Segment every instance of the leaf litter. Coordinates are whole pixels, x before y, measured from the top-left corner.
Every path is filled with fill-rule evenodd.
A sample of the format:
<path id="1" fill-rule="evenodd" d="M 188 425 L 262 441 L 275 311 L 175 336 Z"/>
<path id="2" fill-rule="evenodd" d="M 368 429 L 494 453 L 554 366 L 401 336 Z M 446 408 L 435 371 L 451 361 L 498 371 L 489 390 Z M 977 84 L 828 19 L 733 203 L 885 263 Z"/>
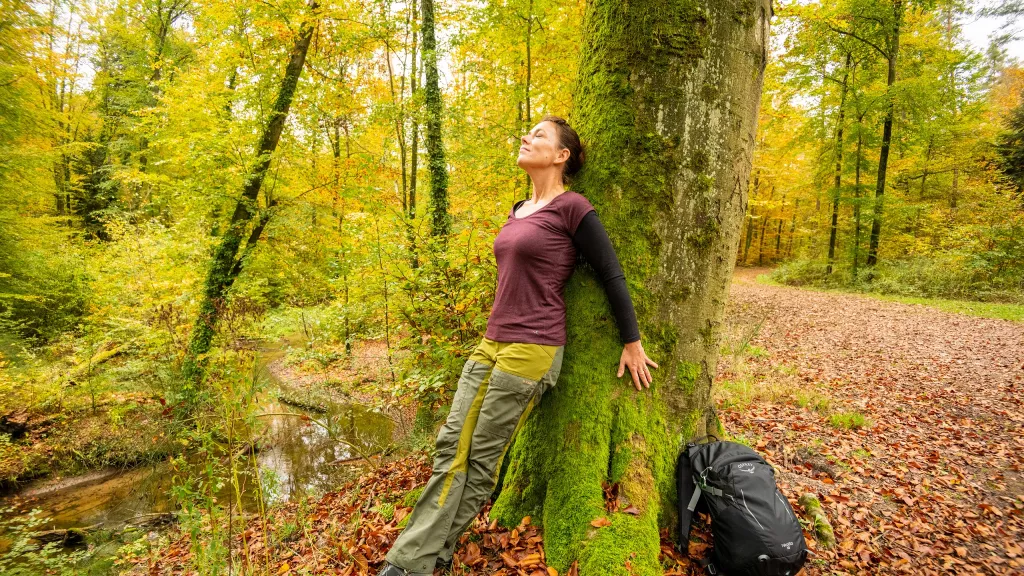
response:
<path id="1" fill-rule="evenodd" d="M 776 469 L 779 486 L 799 514 L 799 495 L 815 494 L 834 529 L 837 545 L 827 550 L 816 543 L 810 521 L 803 520 L 808 546 L 815 553 L 801 574 L 921 574 L 1024 574 L 1024 412 L 1021 408 L 1024 385 L 1024 324 L 951 314 L 921 306 L 878 301 L 859 295 L 811 291 L 753 283 L 750 271 L 739 271 L 732 288 L 725 331 L 743 334 L 743 347 L 756 346 L 761 352 L 745 356 L 739 369 L 734 355 L 722 354 L 716 384 L 745 375 L 756 392 L 744 404 L 729 403 L 716 395 L 719 416 L 730 435 L 750 442 Z M 302 510 L 293 502 L 271 510 L 265 520 L 251 516 L 235 532 L 231 545 L 233 565 L 278 574 L 374 575 L 401 529 L 397 526 L 412 510 L 402 499 L 430 478 L 431 462 L 426 454 L 417 452 L 369 471 Z M 528 517 L 509 530 L 488 519 L 487 504 L 457 546 L 453 568 L 435 575 L 557 576 L 557 570 L 546 565 L 541 532 Z M 192 545 L 187 534 L 179 533 L 152 555 L 126 559 L 138 574 L 191 574 Z M 674 549 L 672 535 L 662 528 L 661 560 L 668 576 L 697 575 L 703 572 Z M 688 550 L 692 559 L 705 557 L 713 544 L 706 515 L 699 515 Z M 609 511 L 622 508 L 613 485 L 604 487 Z M 278 538 L 278 527 L 290 524 L 303 526 L 293 538 Z M 598 530 L 610 523 L 601 516 L 590 523 Z M 579 570 L 574 563 L 566 573 L 575 576 Z"/>

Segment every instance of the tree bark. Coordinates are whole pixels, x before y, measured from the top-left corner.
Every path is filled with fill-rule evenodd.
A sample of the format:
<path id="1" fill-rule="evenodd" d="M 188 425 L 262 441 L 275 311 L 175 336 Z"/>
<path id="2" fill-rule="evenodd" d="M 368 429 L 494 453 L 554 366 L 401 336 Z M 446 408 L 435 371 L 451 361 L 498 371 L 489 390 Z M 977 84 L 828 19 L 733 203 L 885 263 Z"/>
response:
<path id="1" fill-rule="evenodd" d="M 764 241 L 766 229 L 769 220 L 767 214 L 765 214 L 761 227 L 759 235 L 758 260 L 758 266 L 763 266 L 764 245 Z"/>
<path id="2" fill-rule="evenodd" d="M 839 211 L 843 153 L 843 140 L 845 113 L 845 105 L 851 61 L 851 54 L 847 51 L 845 62 L 845 71 L 841 87 L 841 92 L 837 126 L 836 143 L 836 155 L 832 209 L 826 275 L 830 275 L 833 270 L 837 238 L 838 220 Z"/>
<path id="3" fill-rule="evenodd" d="M 887 167 L 891 141 L 895 107 L 894 96 L 892 88 L 896 81 L 897 61 L 899 50 L 899 43 L 903 12 L 903 0 L 896 0 L 893 5 L 893 28 L 889 36 L 889 42 L 887 58 L 887 91 L 888 105 L 883 127 L 883 134 L 879 157 L 879 162 L 876 185 L 874 210 L 872 216 L 872 224 L 868 254 L 866 262 L 867 266 L 874 266 L 877 262 L 877 255 L 881 228 Z"/>
<path id="4" fill-rule="evenodd" d="M 430 202 L 431 234 L 444 242 L 451 232 L 451 217 L 449 213 L 448 180 L 442 136 L 442 105 L 437 64 L 433 0 L 422 0 L 421 8 L 422 16 L 422 63 L 425 73 L 425 104 L 427 115 L 425 141 L 427 152 L 431 189 Z"/>
<path id="5" fill-rule="evenodd" d="M 416 220 L 416 212 L 417 181 L 418 161 L 418 136 L 419 120 L 417 93 L 418 78 L 417 63 L 418 54 L 416 28 L 418 21 L 417 2 L 412 2 L 411 8 L 412 12 L 411 23 L 413 34 L 411 60 L 411 85 L 410 94 L 413 110 L 411 116 L 411 146 L 409 196 L 409 200 L 407 216 L 410 221 Z M 411 221 L 407 229 L 407 239 L 410 251 L 410 266 L 414 269 L 419 268 L 418 253 L 414 227 Z"/>
<path id="6" fill-rule="evenodd" d="M 215 325 L 219 316 L 218 303 L 222 302 L 242 267 L 236 259 L 250 224 L 256 224 L 249 235 L 246 250 L 259 239 L 259 234 L 266 224 L 265 215 L 261 216 L 258 207 L 258 196 L 281 135 L 312 37 L 318 4 L 316 0 L 311 0 L 307 5 L 312 15 L 303 22 L 289 54 L 289 59 L 274 105 L 264 126 L 255 164 L 246 178 L 241 196 L 232 215 L 229 226 L 222 236 L 208 271 L 198 317 L 193 327 L 187 354 L 182 367 L 183 384 L 182 395 L 187 402 L 194 400 L 202 378 L 203 358 L 211 348 Z"/>
<path id="7" fill-rule="evenodd" d="M 753 231 L 754 223 L 752 215 L 748 214 L 746 218 L 746 228 L 745 241 L 741 264 L 746 265 L 748 255 L 753 235 Z"/>
<path id="8" fill-rule="evenodd" d="M 721 429 L 711 403 L 711 383 L 715 371 L 724 306 L 745 210 L 766 54 L 770 1 L 677 2 L 593 0 L 587 4 L 580 67 L 574 98 L 573 123 L 588 147 L 588 161 L 576 183 L 597 209 L 617 249 L 630 288 L 648 355 L 659 363 L 651 389 L 638 393 L 627 379 L 615 379 L 622 347 L 602 285 L 590 270 L 579 269 L 566 288 L 568 338 L 559 382 L 534 412 L 511 449 L 509 467 L 491 516 L 510 526 L 527 514 L 544 527 L 546 562 L 563 574 L 577 561 L 580 575 L 659 574 L 659 527 L 673 524 L 674 464 L 678 449 L 688 440 Z M 619 511 L 606 513 L 603 486 L 618 484 Z M 610 526 L 593 528 L 592 519 L 608 516 Z M 637 514 L 621 511 L 631 505 Z"/>
<path id="9" fill-rule="evenodd" d="M 855 196 L 854 207 L 854 234 L 852 268 L 852 278 L 856 281 L 858 273 L 861 239 L 861 181 L 863 153 L 863 112 L 859 114 L 857 122 L 857 142 L 856 151 L 854 192 Z"/>

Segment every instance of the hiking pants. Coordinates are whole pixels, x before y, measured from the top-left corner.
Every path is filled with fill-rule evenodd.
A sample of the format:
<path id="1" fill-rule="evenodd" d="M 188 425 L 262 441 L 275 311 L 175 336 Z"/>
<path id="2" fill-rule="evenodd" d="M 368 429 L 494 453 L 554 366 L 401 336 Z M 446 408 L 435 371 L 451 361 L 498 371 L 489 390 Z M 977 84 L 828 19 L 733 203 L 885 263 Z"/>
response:
<path id="1" fill-rule="evenodd" d="M 511 441 L 543 394 L 556 384 L 561 365 L 564 346 L 502 342 L 484 338 L 464 365 L 448 416 L 436 439 L 436 455 L 431 476 L 410 515 L 406 526 L 386 556 L 387 562 L 412 572 L 433 573 L 438 556 L 445 562 L 450 560 L 459 537 L 470 525 L 495 488 L 502 461 Z"/>

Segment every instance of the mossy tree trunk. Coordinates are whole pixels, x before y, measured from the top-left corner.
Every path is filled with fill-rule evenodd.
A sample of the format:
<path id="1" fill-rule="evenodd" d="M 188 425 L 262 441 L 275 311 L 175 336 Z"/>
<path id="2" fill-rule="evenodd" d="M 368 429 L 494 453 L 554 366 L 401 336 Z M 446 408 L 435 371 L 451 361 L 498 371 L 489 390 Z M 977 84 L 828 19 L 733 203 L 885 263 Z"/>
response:
<path id="1" fill-rule="evenodd" d="M 436 47 L 434 9 L 434 0 L 421 0 L 422 22 L 422 63 L 426 75 L 424 90 L 426 114 L 426 145 L 431 188 L 430 201 L 431 234 L 439 240 L 442 246 L 447 246 L 447 238 L 451 233 L 452 220 L 449 211 L 448 188 L 448 178 L 442 134 L 442 123 L 443 117 L 441 93 L 439 86 Z"/>
<path id="2" fill-rule="evenodd" d="M 510 462 L 491 515 L 510 526 L 527 514 L 543 526 L 547 561 L 562 574 L 577 560 L 580 575 L 659 574 L 659 528 L 673 524 L 673 468 L 678 448 L 689 439 L 720 430 L 710 402 L 724 305 L 745 209 L 767 45 L 770 0 L 635 0 L 627 3 L 610 0 L 588 2 L 573 122 L 589 149 L 588 162 L 576 187 L 594 203 L 618 251 L 637 312 L 645 350 L 658 364 L 651 389 L 637 392 L 627 378 L 615 378 L 622 347 L 607 298 L 592 272 L 580 269 L 566 289 L 569 334 L 560 379 L 524 427 L 510 452 Z M 618 484 L 620 511 L 606 514 L 603 486 Z M 605 515 L 612 524 L 595 529 L 590 522 Z"/>
<path id="3" fill-rule="evenodd" d="M 192 330 L 186 357 L 182 366 L 182 396 L 189 403 L 195 400 L 203 375 L 203 359 L 212 347 L 215 326 L 220 313 L 220 305 L 242 269 L 243 260 L 238 254 L 247 255 L 256 244 L 269 220 L 271 206 L 261 212 L 258 205 L 258 199 L 264 178 L 269 170 L 272 156 L 278 145 L 314 31 L 319 5 L 317 0 L 310 0 L 307 4 L 310 14 L 303 22 L 291 48 L 284 75 L 279 86 L 277 97 L 263 128 L 256 159 L 245 180 L 242 192 L 231 218 L 229 226 L 222 236 L 211 262 L 204 285 L 204 292 L 197 319 Z"/>

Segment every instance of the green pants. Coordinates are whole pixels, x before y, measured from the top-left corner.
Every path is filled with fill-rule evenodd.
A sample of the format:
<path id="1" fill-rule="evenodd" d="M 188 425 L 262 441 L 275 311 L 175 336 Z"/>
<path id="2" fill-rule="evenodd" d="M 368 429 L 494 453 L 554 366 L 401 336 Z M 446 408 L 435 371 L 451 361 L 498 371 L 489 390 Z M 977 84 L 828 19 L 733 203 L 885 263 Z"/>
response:
<path id="1" fill-rule="evenodd" d="M 432 473 L 404 529 L 386 556 L 387 562 L 413 572 L 433 573 L 437 557 L 450 561 L 459 537 L 467 529 L 495 488 L 502 461 L 512 439 L 542 395 L 556 383 L 561 366 L 563 346 L 498 342 L 484 338 L 465 363 L 447 420 L 441 428 L 436 441 L 437 450 Z"/>

